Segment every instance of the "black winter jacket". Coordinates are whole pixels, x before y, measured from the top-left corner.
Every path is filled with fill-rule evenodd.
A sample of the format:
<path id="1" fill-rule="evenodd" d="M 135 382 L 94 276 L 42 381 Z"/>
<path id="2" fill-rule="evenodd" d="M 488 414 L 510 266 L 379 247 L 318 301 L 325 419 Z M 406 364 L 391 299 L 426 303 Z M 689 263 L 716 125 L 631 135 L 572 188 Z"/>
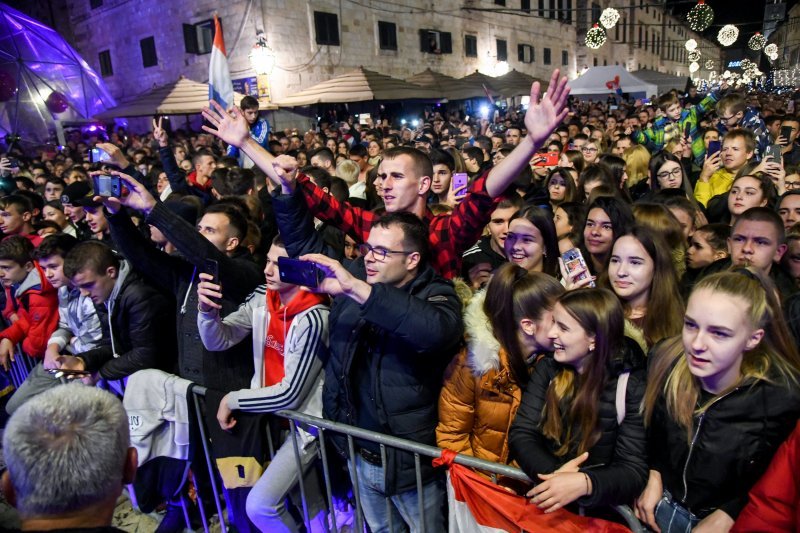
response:
<path id="1" fill-rule="evenodd" d="M 323 415 L 328 419 L 351 425 L 356 423 L 354 370 L 353 365 L 359 341 L 370 326 L 380 331 L 372 353 L 379 361 L 372 366 L 371 382 L 377 386 L 374 392 L 382 433 L 434 446 L 436 442 L 435 430 L 438 422 L 438 399 L 442 385 L 444 371 L 460 345 L 463 333 L 461 305 L 452 284 L 435 273 L 432 267 L 426 265 L 411 282 L 400 288 L 379 283 L 372 285 L 372 293 L 362 306 L 346 296 L 335 297 L 330 314 L 330 357 L 325 369 L 325 383 L 323 393 Z M 314 231 L 312 219 L 302 198 L 298 194 L 277 196 L 273 203 L 279 228 L 290 254 L 321 253 L 329 251 L 318 232 Z M 385 491 L 388 496 L 416 488 L 414 455 L 387 447 Z M 349 272 L 363 281 L 367 278 L 362 258 L 350 264 Z M 434 476 L 430 461 L 422 460 L 423 482 Z M 346 450 L 342 439 L 333 439 L 341 453 Z"/>
<path id="2" fill-rule="evenodd" d="M 590 456 L 579 469 L 591 478 L 593 493 L 576 501 L 582 506 L 592 507 L 630 504 L 644 489 L 648 476 L 645 433 L 640 407 L 646 385 L 646 376 L 643 366 L 643 354 L 637 344 L 626 337 L 624 356 L 615 364 L 601 393 L 598 417 L 599 439 L 588 451 Z M 562 457 L 554 455 L 559 446 L 541 433 L 541 424 L 546 392 L 551 381 L 564 366 L 548 356 L 536 363 L 509 434 L 509 449 L 523 471 L 532 479 L 538 479 L 537 474 L 551 473 L 578 455 L 576 448 Z M 626 394 L 625 416 L 621 424 L 617 423 L 616 395 L 618 375 L 625 371 L 630 371 Z"/>
<path id="3" fill-rule="evenodd" d="M 777 378 L 771 381 L 761 380 L 743 383 L 732 391 L 720 397 L 702 414 L 696 416 L 691 436 L 668 415 L 663 394 L 656 404 L 648 430 L 648 446 L 651 469 L 660 472 L 664 488 L 670 492 L 674 498 L 701 519 L 719 508 L 735 520 L 746 503 L 750 488 L 762 475 L 780 444 L 788 437 L 800 415 L 800 392 L 795 384 L 787 385 Z"/>
<path id="4" fill-rule="evenodd" d="M 110 325 L 110 344 L 81 353 L 80 357 L 85 361 L 87 370 L 94 372 L 99 370 L 100 377 L 108 380 L 121 379 L 139 370 L 150 368 L 156 368 L 169 372 L 174 372 L 176 353 L 174 332 L 173 303 L 146 282 L 123 261 L 120 268 L 117 283 L 101 314 L 101 319 Z"/>
<path id="5" fill-rule="evenodd" d="M 220 352 L 207 351 L 200 339 L 197 323 L 197 294 L 198 272 L 204 271 L 203 261 L 206 257 L 218 261 L 223 294 L 221 315 L 225 316 L 236 309 L 264 278 L 256 264 L 246 259 L 233 259 L 220 252 L 194 228 L 159 202 L 148 217 L 147 221 L 160 229 L 167 239 L 177 247 L 182 256 L 167 254 L 157 249 L 138 232 L 127 215 L 120 213 L 107 216 L 112 236 L 125 256 L 148 280 L 175 295 L 178 351 L 178 374 L 183 378 L 216 390 L 227 391 L 249 388 L 254 371 L 250 335 L 231 349 Z"/>

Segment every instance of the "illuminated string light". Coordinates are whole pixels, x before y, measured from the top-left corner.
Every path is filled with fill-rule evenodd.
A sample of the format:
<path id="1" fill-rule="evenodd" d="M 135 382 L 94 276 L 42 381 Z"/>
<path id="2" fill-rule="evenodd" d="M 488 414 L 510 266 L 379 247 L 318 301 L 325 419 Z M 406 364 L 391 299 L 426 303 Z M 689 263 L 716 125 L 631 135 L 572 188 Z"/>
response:
<path id="1" fill-rule="evenodd" d="M 729 24 L 722 27 L 719 32 L 717 38 L 719 43 L 724 46 L 730 46 L 737 40 L 739 33 L 738 27 Z"/>
<path id="2" fill-rule="evenodd" d="M 701 54 L 698 50 L 695 50 L 688 53 L 687 57 L 689 62 L 696 62 L 700 60 Z"/>
<path id="3" fill-rule="evenodd" d="M 687 19 L 689 26 L 693 31 L 702 32 L 710 26 L 714 19 L 714 11 L 709 5 L 705 4 L 705 0 L 699 0 L 697 5 L 692 8 L 687 15 Z"/>
<path id="4" fill-rule="evenodd" d="M 588 31 L 586 35 L 585 42 L 586 46 L 592 49 L 598 49 L 603 46 L 606 41 L 606 34 L 605 30 L 595 23 L 592 28 Z"/>
<path id="5" fill-rule="evenodd" d="M 761 50 L 766 44 L 767 40 L 760 32 L 756 32 L 748 41 L 748 47 L 753 50 Z"/>
<path id="6" fill-rule="evenodd" d="M 776 44 L 775 43 L 771 43 L 767 45 L 766 45 L 764 49 L 764 53 L 769 56 L 778 54 L 778 48 Z"/>
<path id="7" fill-rule="evenodd" d="M 698 71 L 700 67 L 698 63 L 696 62 L 692 62 L 689 66 L 689 71 L 690 73 L 694 73 Z"/>
<path id="8" fill-rule="evenodd" d="M 613 28 L 620 19 L 619 11 L 612 7 L 607 7 L 602 13 L 599 20 L 603 27 L 609 29 Z"/>
<path id="9" fill-rule="evenodd" d="M 691 52 L 697 49 L 698 45 L 697 41 L 695 39 L 691 38 L 686 41 L 685 45 L 685 49 L 690 52 Z"/>
<path id="10" fill-rule="evenodd" d="M 714 67 L 714 61 L 710 59 L 706 61 L 704 65 L 706 70 L 712 70 Z"/>

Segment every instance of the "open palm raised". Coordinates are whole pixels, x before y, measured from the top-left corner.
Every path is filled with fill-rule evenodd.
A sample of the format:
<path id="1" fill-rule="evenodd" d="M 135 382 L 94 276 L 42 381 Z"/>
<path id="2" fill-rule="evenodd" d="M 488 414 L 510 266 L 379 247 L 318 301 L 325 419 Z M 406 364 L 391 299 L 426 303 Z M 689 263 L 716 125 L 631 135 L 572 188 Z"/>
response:
<path id="1" fill-rule="evenodd" d="M 567 86 L 567 77 L 559 78 L 561 72 L 557 68 L 552 74 L 547 92 L 542 99 L 541 94 L 541 87 L 539 82 L 534 82 L 531 89 L 529 106 L 524 119 L 525 126 L 531 139 L 536 146 L 542 146 L 549 136 L 567 116 L 568 110 L 566 105 L 570 90 Z"/>

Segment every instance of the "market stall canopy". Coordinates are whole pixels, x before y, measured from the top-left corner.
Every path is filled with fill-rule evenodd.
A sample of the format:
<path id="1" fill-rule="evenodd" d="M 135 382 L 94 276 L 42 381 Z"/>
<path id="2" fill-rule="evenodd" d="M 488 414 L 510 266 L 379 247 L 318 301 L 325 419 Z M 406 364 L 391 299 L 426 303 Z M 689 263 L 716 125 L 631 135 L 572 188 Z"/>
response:
<path id="1" fill-rule="evenodd" d="M 634 97 L 649 97 L 658 93 L 658 86 L 654 83 L 644 81 L 627 71 L 623 66 L 600 66 L 590 68 L 576 79 L 568 82 L 571 95 L 589 97 L 589 96 L 604 97 L 615 93 L 615 84 L 618 84 L 622 92 Z"/>
<path id="2" fill-rule="evenodd" d="M 544 92 L 547 88 L 547 83 L 534 77 L 513 69 L 507 73 L 492 80 L 492 86 L 503 95 L 509 97 L 523 95 L 529 95 L 532 86 L 535 81 L 539 81 L 541 86 L 541 91 Z"/>
<path id="3" fill-rule="evenodd" d="M 691 84 L 691 79 L 687 76 L 676 76 L 647 69 L 643 69 L 632 72 L 632 74 L 643 81 L 656 84 L 658 88 L 658 95 L 664 94 L 673 89 L 677 89 L 680 93 L 684 93 Z"/>
<path id="4" fill-rule="evenodd" d="M 208 84 L 194 81 L 182 77 L 175 82 L 152 89 L 129 99 L 117 106 L 95 116 L 99 119 L 108 119 L 120 117 L 130 117 L 164 115 L 191 115 L 200 113 L 202 109 L 208 105 L 209 99 Z M 243 97 L 241 93 L 234 93 L 234 102 L 238 105 Z M 261 110 L 266 109 L 262 103 Z M 271 108 L 275 108 L 274 104 Z"/>
<path id="5" fill-rule="evenodd" d="M 56 120 L 69 121 L 85 119 L 116 105 L 104 82 L 72 47 L 54 30 L 0 2 L 0 136 L 10 135 L 19 138 L 21 143 L 40 143 L 55 139 Z"/>
<path id="6" fill-rule="evenodd" d="M 486 98 L 486 93 L 480 84 L 470 83 L 451 77 L 428 68 L 424 71 L 418 73 L 407 79 L 408 82 L 437 91 L 440 96 L 449 100 L 461 100 L 475 98 Z M 489 89 L 493 96 L 497 96 L 498 94 Z"/>
<path id="7" fill-rule="evenodd" d="M 404 100 L 413 99 L 437 101 L 444 99 L 436 90 L 415 85 L 402 80 L 360 67 L 354 71 L 338 76 L 294 94 L 275 103 L 279 106 L 284 107 L 306 106 L 323 103 L 343 103 L 379 100 Z"/>
<path id="8" fill-rule="evenodd" d="M 479 87 L 485 87 L 488 91 L 497 93 L 500 92 L 495 85 L 498 78 L 485 75 L 476 70 L 475 72 L 459 79 L 460 80 Z"/>

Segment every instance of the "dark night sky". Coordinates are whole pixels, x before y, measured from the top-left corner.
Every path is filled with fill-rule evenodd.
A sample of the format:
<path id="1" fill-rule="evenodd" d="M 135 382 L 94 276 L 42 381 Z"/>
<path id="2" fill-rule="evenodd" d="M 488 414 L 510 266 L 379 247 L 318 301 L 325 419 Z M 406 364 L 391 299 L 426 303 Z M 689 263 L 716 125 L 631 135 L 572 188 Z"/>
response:
<path id="1" fill-rule="evenodd" d="M 720 27 L 725 24 L 733 24 L 739 27 L 741 37 L 748 39 L 754 32 L 762 30 L 764 9 L 767 0 L 705 0 L 714 9 L 715 17 L 712 26 L 704 33 L 706 37 L 715 38 Z M 686 13 L 696 4 L 696 0 L 667 0 L 667 6 L 673 7 L 676 15 L 682 15 Z M 798 0 L 788 0 L 786 9 L 787 15 L 790 8 L 796 4 Z"/>

